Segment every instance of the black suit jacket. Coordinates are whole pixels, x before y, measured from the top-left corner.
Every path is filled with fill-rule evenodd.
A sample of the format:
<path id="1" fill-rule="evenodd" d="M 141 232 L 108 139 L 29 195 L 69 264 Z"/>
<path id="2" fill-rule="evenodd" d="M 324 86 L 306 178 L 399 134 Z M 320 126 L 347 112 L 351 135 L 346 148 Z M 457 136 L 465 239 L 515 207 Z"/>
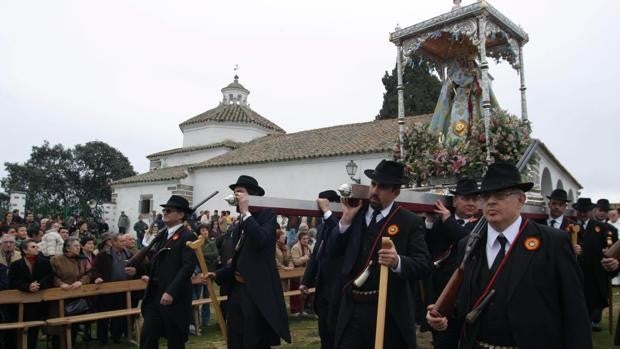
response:
<path id="1" fill-rule="evenodd" d="M 529 221 L 518 239 L 514 241 L 511 254 L 502 272 L 509 275 L 507 283 L 507 317 L 513 338 L 520 349 L 541 348 L 587 349 L 592 347 L 592 343 L 589 317 L 582 289 L 582 275 L 578 265 L 567 233 Z M 479 295 L 471 292 L 474 274 L 470 263 L 465 270 L 463 282 L 459 294 L 456 313 L 457 318 L 463 319 Z M 461 337 L 460 348 L 470 348 L 476 336 L 476 325 L 466 325 Z M 473 253 L 474 263 L 481 260 L 482 254 L 487 252 L 485 247 L 487 232 L 485 227 L 478 247 Z M 539 241 L 538 249 L 526 249 L 525 241 Z M 459 255 L 461 260 L 467 239 L 463 239 L 459 244 Z"/>
<path id="2" fill-rule="evenodd" d="M 39 253 L 36 259 L 32 272 L 29 269 L 24 258 L 18 260 L 12 263 L 9 268 L 9 274 L 10 288 L 29 293 L 29 285 L 36 280 L 40 285 L 41 290 L 53 287 L 53 283 L 54 273 L 48 258 Z M 31 303 L 24 306 L 24 320 L 28 321 L 32 320 L 43 319 L 47 312 L 47 303 Z"/>
<path id="3" fill-rule="evenodd" d="M 196 240 L 196 235 L 182 225 L 172 237 L 165 242 L 163 246 L 157 244 L 158 250 L 154 252 L 149 268 L 149 281 L 145 290 L 143 303 L 153 302 L 157 304 L 162 317 L 174 318 L 179 331 L 187 341 L 189 333 L 189 325 L 192 309 L 192 287 L 191 278 L 197 262 L 194 250 L 186 246 L 186 242 Z M 173 304 L 165 306 L 158 304 L 164 291 L 173 297 Z"/>
<path id="4" fill-rule="evenodd" d="M 270 208 L 262 211 L 254 213 L 232 229 L 233 246 L 237 246 L 243 230 L 244 235 L 240 250 L 235 251 L 230 265 L 217 271 L 216 276 L 216 281 L 229 292 L 235 285 L 234 273 L 239 272 L 243 277 L 253 302 L 274 332 L 263 335 L 268 336 L 272 345 L 278 345 L 281 338 L 290 343 L 291 339 L 281 283 L 275 262 L 275 247 L 276 215 Z M 243 259 L 243 265 L 239 265 L 239 259 Z"/>
<path id="5" fill-rule="evenodd" d="M 444 223 L 439 217 L 434 220 L 432 229 L 426 229 L 426 234 L 425 238 L 430 254 L 432 261 L 438 260 L 448 253 L 450 254 L 441 262 L 437 268 L 434 265 L 431 271 L 431 277 L 430 288 L 427 294 L 429 299 L 427 303 L 431 304 L 436 300 L 458 265 L 457 250 L 459 240 L 468 235 L 476 224 L 477 220 L 473 220 L 463 225 L 459 225 L 454 215 L 451 215 Z"/>
<path id="6" fill-rule="evenodd" d="M 584 275 L 584 292 L 589 310 L 606 308 L 608 305 L 608 278 L 616 273 L 609 273 L 603 269 L 600 262 L 603 257 L 602 249 L 607 248 L 607 239 L 609 231 L 606 223 L 590 219 L 584 231 L 579 232 L 579 242 L 582 247 L 582 252 L 578 258 L 580 266 Z M 614 243 L 617 239 L 616 235 L 612 233 L 611 237 Z"/>
<path id="7" fill-rule="evenodd" d="M 330 303 L 337 302 L 338 298 L 334 294 L 339 294 L 339 290 L 341 286 L 340 277 L 340 270 L 341 260 L 331 257 L 329 252 L 331 231 L 338 223 L 333 213 L 330 217 L 324 221 L 319 230 L 312 254 L 307 264 L 302 281 L 303 284 L 309 287 L 317 286 L 315 301 L 321 298 L 327 299 Z"/>
<path id="8" fill-rule="evenodd" d="M 388 281 L 387 311 L 399 326 L 399 330 L 409 349 L 416 348 L 415 327 L 414 315 L 415 311 L 413 293 L 410 287 L 411 281 L 423 278 L 428 274 L 430 266 L 430 260 L 424 237 L 424 228 L 422 218 L 401 207 L 395 214 L 398 205 L 394 204 L 388 216 L 394 214 L 389 222 L 385 225 L 386 217 L 377 223 L 386 228 L 380 233 L 391 238 L 400 257 L 401 271 L 397 273 L 390 271 Z M 354 268 L 357 259 L 366 259 L 368 256 L 360 256 L 360 249 L 367 206 L 363 206 L 354 218 L 350 227 L 341 234 L 337 225 L 333 230 L 331 239 L 335 239 L 332 252 L 336 256 L 343 255 L 342 275 L 345 287 L 343 293 L 336 331 L 336 348 L 350 319 L 353 308 L 350 292 L 352 282 L 357 276 L 357 272 Z M 397 234 L 389 235 L 387 231 L 392 226 L 397 226 Z"/>

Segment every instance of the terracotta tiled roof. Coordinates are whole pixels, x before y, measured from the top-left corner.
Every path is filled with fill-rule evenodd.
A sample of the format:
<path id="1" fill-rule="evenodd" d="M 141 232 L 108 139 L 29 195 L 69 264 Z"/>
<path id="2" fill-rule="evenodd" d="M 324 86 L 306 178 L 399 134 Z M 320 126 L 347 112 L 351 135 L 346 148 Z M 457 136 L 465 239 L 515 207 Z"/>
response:
<path id="1" fill-rule="evenodd" d="M 181 153 L 198 151 L 207 149 L 224 148 L 235 149 L 242 143 L 231 141 L 226 141 L 210 144 L 197 146 L 176 148 L 155 153 L 146 156 L 147 158 L 152 160 L 164 156 L 171 155 Z"/>
<path id="2" fill-rule="evenodd" d="M 155 182 L 173 180 L 184 178 L 187 176 L 188 165 L 182 165 L 180 166 L 166 167 L 160 168 L 134 176 L 125 178 L 115 181 L 111 183 L 112 185 L 121 184 Z"/>
<path id="3" fill-rule="evenodd" d="M 326 157 L 387 152 L 391 151 L 398 138 L 398 124 L 396 119 L 388 119 L 316 129 L 287 134 L 273 134 L 256 139 L 247 143 L 239 143 L 236 149 L 214 158 L 200 163 L 156 169 L 139 175 L 119 180 L 111 184 L 121 184 L 164 181 L 185 178 L 188 171 L 201 168 L 258 163 L 274 162 Z M 407 127 L 420 122 L 428 122 L 433 115 L 429 114 L 405 118 Z"/>
<path id="4" fill-rule="evenodd" d="M 235 150 L 195 165 L 190 166 L 190 170 L 200 168 L 285 161 L 357 154 L 379 153 L 391 151 L 398 138 L 398 124 L 396 119 L 389 119 L 362 123 L 342 125 L 287 134 L 274 134 L 259 138 L 244 144 Z M 432 115 L 429 114 L 406 118 L 406 124 L 411 125 L 418 122 L 428 122 Z"/>
<path id="5" fill-rule="evenodd" d="M 179 125 L 181 128 L 198 123 L 209 122 L 230 122 L 254 124 L 268 129 L 278 133 L 285 133 L 285 131 L 277 125 L 255 112 L 247 106 L 235 104 L 221 104 L 217 107 L 209 110 L 185 121 Z"/>

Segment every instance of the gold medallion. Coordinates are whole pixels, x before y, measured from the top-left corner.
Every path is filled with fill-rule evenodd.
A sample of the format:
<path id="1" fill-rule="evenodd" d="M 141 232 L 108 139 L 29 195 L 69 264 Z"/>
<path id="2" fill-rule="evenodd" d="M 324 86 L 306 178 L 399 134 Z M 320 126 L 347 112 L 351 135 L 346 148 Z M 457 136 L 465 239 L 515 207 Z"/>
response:
<path id="1" fill-rule="evenodd" d="M 453 127 L 453 131 L 456 135 L 461 136 L 465 135 L 465 134 L 467 131 L 467 126 L 466 122 L 462 120 L 458 120 L 454 125 Z"/>

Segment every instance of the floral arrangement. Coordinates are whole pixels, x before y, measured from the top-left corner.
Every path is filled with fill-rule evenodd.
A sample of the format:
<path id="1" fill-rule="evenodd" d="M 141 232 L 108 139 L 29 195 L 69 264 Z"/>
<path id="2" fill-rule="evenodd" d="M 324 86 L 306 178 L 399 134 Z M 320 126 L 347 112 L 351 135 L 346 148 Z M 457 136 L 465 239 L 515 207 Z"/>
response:
<path id="1" fill-rule="evenodd" d="M 456 177 L 467 176 L 478 178 L 485 172 L 488 165 L 486 160 L 487 149 L 484 120 L 480 118 L 474 122 L 469 137 L 449 144 L 444 144 L 438 135 L 429 132 L 429 123 L 417 124 L 408 130 L 404 138 L 404 147 L 407 153 L 405 160 L 413 186 L 428 185 L 430 179 L 434 177 Z M 531 141 L 531 127 L 529 121 L 520 119 L 504 110 L 492 110 L 489 122 L 490 128 L 491 162 L 500 161 L 510 161 L 516 163 Z"/>

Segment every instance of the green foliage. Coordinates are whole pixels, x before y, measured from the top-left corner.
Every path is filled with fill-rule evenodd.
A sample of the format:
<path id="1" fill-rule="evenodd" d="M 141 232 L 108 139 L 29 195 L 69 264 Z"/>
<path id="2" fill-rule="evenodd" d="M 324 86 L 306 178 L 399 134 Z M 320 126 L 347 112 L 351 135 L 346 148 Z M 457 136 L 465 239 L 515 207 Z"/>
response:
<path id="1" fill-rule="evenodd" d="M 425 61 L 417 59 L 408 64 L 404 64 L 403 78 L 404 94 L 405 116 L 419 115 L 433 112 L 438 99 L 441 87 L 441 83 L 437 77 L 431 73 L 431 69 Z M 386 71 L 382 80 L 386 91 L 383 97 L 383 105 L 376 119 L 383 119 L 396 118 L 398 115 L 398 106 L 397 75 L 395 67 L 390 74 Z"/>
<path id="2" fill-rule="evenodd" d="M 60 144 L 51 146 L 46 140 L 42 146 L 33 146 L 30 157 L 24 164 L 14 163 L 4 163 L 8 175 L 0 181 L 1 186 L 9 192 L 20 191 L 26 192 L 27 208 L 39 211 L 41 207 L 46 207 L 45 211 L 62 212 L 63 207 L 72 206 L 87 207 L 86 202 L 90 199 L 95 199 L 99 201 L 109 201 L 111 197 L 110 181 L 133 175 L 136 175 L 128 159 L 116 149 L 102 142 L 96 141 L 77 146 L 73 149 L 65 148 Z"/>

